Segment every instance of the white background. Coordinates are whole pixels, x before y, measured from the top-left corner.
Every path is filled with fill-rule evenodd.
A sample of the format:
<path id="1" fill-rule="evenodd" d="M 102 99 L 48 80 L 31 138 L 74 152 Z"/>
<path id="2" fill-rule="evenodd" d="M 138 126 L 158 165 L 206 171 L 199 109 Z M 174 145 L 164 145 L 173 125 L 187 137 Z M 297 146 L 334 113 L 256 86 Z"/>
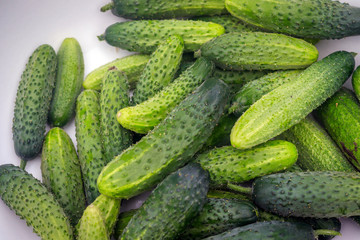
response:
<path id="1" fill-rule="evenodd" d="M 50 0 L 0 0 L 0 111 L 0 164 L 11 163 L 19 166 L 19 159 L 14 152 L 11 131 L 14 104 L 18 84 L 21 74 L 30 55 L 39 45 L 46 43 L 52 45 L 56 51 L 65 37 L 75 37 L 79 42 L 83 51 L 85 62 L 85 75 L 97 67 L 115 59 L 129 54 L 129 52 L 113 48 L 105 43 L 98 41 L 96 36 L 102 34 L 107 26 L 122 19 L 112 15 L 110 11 L 105 13 L 100 12 L 99 8 L 108 2 L 104 0 L 99 1 L 91 0 L 64 0 L 60 1 Z M 9 240 L 35 240 L 40 239 L 25 222 L 17 216 L 0 200 L 0 239 Z M 321 58 L 337 50 L 345 50 L 360 53 L 360 36 L 331 41 L 323 41 L 317 44 Z M 342 219 L 342 237 L 337 237 L 336 240 L 360 240 L 360 226 L 350 220 Z M 28 162 L 26 169 L 36 177 L 41 180 L 40 164 L 41 160 L 40 157 Z M 64 128 L 75 142 L 74 120 Z M 139 196 L 130 203 L 125 202 L 123 209 L 141 204 L 143 196 Z M 360 0 L 346 0 L 350 4 L 360 7 Z M 357 65 L 359 64 L 360 56 L 357 56 Z M 350 87 L 349 81 L 346 86 Z"/>

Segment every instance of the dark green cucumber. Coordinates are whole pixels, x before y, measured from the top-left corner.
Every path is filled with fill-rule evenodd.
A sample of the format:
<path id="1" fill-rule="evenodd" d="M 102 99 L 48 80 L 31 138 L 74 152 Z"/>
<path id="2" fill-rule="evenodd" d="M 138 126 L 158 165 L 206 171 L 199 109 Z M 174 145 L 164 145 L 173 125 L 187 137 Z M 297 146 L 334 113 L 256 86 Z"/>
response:
<path id="1" fill-rule="evenodd" d="M 63 129 L 57 127 L 50 130 L 46 135 L 42 151 L 42 159 L 41 164 L 42 180 L 45 186 L 52 192 L 59 203 L 64 209 L 64 211 L 69 218 L 72 225 L 76 225 L 86 207 L 86 203 L 82 179 L 80 164 L 75 147 L 71 139 Z"/>
<path id="2" fill-rule="evenodd" d="M 225 30 L 222 26 L 214 23 L 186 20 L 136 20 L 138 21 L 119 22 L 108 27 L 103 35 L 99 37 L 100 40 L 105 39 L 108 44 L 130 51 L 145 53 L 149 54 L 156 50 L 156 49 L 161 42 L 173 35 L 178 35 L 182 37 L 184 41 L 184 51 L 195 51 L 199 49 L 201 45 L 213 38 L 223 34 Z"/>
<path id="3" fill-rule="evenodd" d="M 213 64 L 204 58 L 201 58 L 194 63 L 191 67 L 186 70 L 176 79 L 170 84 L 159 92 L 153 97 L 142 103 L 132 107 L 123 108 L 118 112 L 117 117 L 118 122 L 125 128 L 129 129 L 135 132 L 144 134 L 148 132 L 161 122 L 167 116 L 169 112 L 197 87 L 203 82 L 205 78 L 212 74 Z"/>
<path id="4" fill-rule="evenodd" d="M 66 38 L 62 43 L 57 54 L 57 66 L 56 81 L 50 109 L 48 118 L 48 122 L 55 127 L 62 127 L 68 123 L 74 115 L 76 104 L 76 100 L 81 91 L 84 74 L 84 61 L 81 48 L 77 40 L 73 38 Z"/>
<path id="5" fill-rule="evenodd" d="M 77 148 L 82 171 L 85 190 L 87 201 L 90 204 L 100 195 L 96 185 L 96 181 L 98 176 L 105 164 L 102 147 L 102 142 L 100 120 L 100 113 L 99 94 L 93 90 L 85 90 L 78 96 L 77 100 L 75 124 L 76 128 L 76 132 Z"/>
<path id="6" fill-rule="evenodd" d="M 164 120 L 147 135 L 134 145 L 126 150 L 106 166 L 101 173 L 98 179 L 98 185 L 100 192 L 106 195 L 118 198 L 129 198 L 149 189 L 158 183 L 170 173 L 187 163 L 195 153 L 199 150 L 206 141 L 221 116 L 228 98 L 229 90 L 227 85 L 221 81 L 214 79 L 209 79 L 204 82 L 194 93 L 189 96 L 176 107 L 172 111 Z"/>
<path id="7" fill-rule="evenodd" d="M 114 232 L 114 237 L 116 240 L 120 239 L 120 237 L 131 219 L 134 215 L 136 213 L 137 209 L 132 209 L 132 210 L 125 212 L 120 213 L 118 217 L 118 221 L 117 221 Z"/>
<path id="8" fill-rule="evenodd" d="M 26 220 L 27 224 L 32 227 L 34 232 L 40 236 L 44 240 L 72 240 L 73 238 L 70 223 L 63 210 L 52 194 L 51 194 L 41 182 L 25 171 L 17 167 L 10 164 L 0 165 L 0 197 L 9 208 L 15 211 L 17 215 Z"/>
<path id="9" fill-rule="evenodd" d="M 251 200 L 249 196 L 244 194 L 240 194 L 232 192 L 222 190 L 210 189 L 208 192 L 207 196 L 208 198 L 221 199 L 230 199 L 247 200 Z"/>
<path id="10" fill-rule="evenodd" d="M 126 75 L 118 70 L 114 69 L 108 71 L 105 76 L 102 83 L 102 87 L 100 95 L 100 107 L 101 111 L 100 118 L 101 134 L 103 153 L 104 164 L 109 162 L 132 144 L 132 133 L 126 129 L 123 128 L 117 121 L 116 116 L 118 109 L 128 107 L 130 103 L 129 91 L 129 87 Z"/>
<path id="11" fill-rule="evenodd" d="M 360 66 L 358 66 L 354 72 L 352 78 L 352 83 L 353 89 L 356 95 L 358 100 L 360 99 Z"/>
<path id="12" fill-rule="evenodd" d="M 277 70 L 298 69 L 302 69 L 307 67 L 316 61 L 318 57 L 318 51 L 313 45 L 303 40 L 279 34 L 258 32 L 243 32 L 241 33 L 235 32 L 225 34 L 215 38 L 207 42 L 201 46 L 200 50 L 195 53 L 197 57 L 202 56 L 207 58 L 215 63 L 219 68 L 230 70 Z"/>
<path id="13" fill-rule="evenodd" d="M 55 85 L 56 58 L 56 54 L 51 46 L 45 44 L 38 47 L 32 54 L 29 59 L 21 77 L 17 92 L 14 113 L 12 129 L 14 146 L 16 154 L 24 160 L 29 160 L 34 158 L 40 153 L 45 135 L 45 130 L 53 89 Z"/>
<path id="14" fill-rule="evenodd" d="M 340 51 L 334 53 L 315 63 L 305 70 L 297 77 L 296 81 L 291 81 L 277 88 L 265 95 L 251 106 L 239 119 L 232 130 L 230 138 L 233 146 L 242 149 L 250 148 L 266 141 L 280 134 L 299 122 L 337 91 L 350 76 L 354 68 L 354 58 L 351 53 Z"/>
<path id="15" fill-rule="evenodd" d="M 247 0 L 225 0 L 226 9 L 234 16 L 250 24 L 272 31 L 305 38 L 330 39 L 339 39 L 347 36 L 360 35 L 360 8 L 350 6 L 350 5 L 330 0 L 279 0 L 275 1 L 269 0 L 261 0 L 257 1 Z"/>
<path id="16" fill-rule="evenodd" d="M 135 86 L 135 84 L 139 78 L 150 58 L 150 55 L 145 55 L 136 54 L 128 56 L 123 58 L 117 59 L 111 62 L 101 66 L 88 74 L 85 78 L 83 85 L 84 89 L 101 90 L 101 86 L 102 80 L 108 70 L 115 67 L 117 69 L 125 73 L 128 79 L 128 81 L 131 86 Z"/>
<path id="17" fill-rule="evenodd" d="M 155 189 L 148 198 L 131 219 L 124 231 L 121 237 L 122 240 L 131 239 L 129 240 L 142 239 L 155 239 L 159 240 L 166 239 L 175 239 L 183 231 L 193 218 L 197 216 L 203 207 L 207 200 L 206 196 L 208 189 L 209 182 L 208 175 L 198 164 L 191 163 L 166 177 Z"/>
<path id="18" fill-rule="evenodd" d="M 134 103 L 138 104 L 145 101 L 153 96 L 158 92 L 168 85 L 172 80 L 179 67 L 182 57 L 184 46 L 183 39 L 179 36 L 175 35 L 169 37 L 166 41 L 161 44 L 152 55 L 137 83 L 134 93 L 133 98 Z"/>

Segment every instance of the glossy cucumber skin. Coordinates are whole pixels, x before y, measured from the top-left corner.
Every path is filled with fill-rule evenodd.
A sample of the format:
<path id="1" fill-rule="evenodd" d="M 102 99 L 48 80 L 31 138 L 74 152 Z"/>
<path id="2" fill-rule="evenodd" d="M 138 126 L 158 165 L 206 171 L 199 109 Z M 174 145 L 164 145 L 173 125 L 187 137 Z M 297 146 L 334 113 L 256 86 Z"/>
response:
<path id="1" fill-rule="evenodd" d="M 194 93 L 189 96 L 176 107 L 172 111 L 157 127 L 135 144 L 118 156 L 103 169 L 98 179 L 98 186 L 101 193 L 117 198 L 127 199 L 149 189 L 161 181 L 170 173 L 189 162 L 191 158 L 203 145 L 209 136 L 224 110 L 224 107 L 227 101 L 229 91 L 227 85 L 221 81 L 214 79 L 209 79 L 204 82 Z"/>
<path id="2" fill-rule="evenodd" d="M 30 174 L 16 166 L 10 164 L 0 165 L 0 197 L 9 208 L 15 211 L 17 215 L 26 220 L 27 224 L 32 227 L 34 232 L 40 236 L 43 240 L 72 240 L 73 238 L 70 223 L 63 210 L 52 194 L 48 191 L 44 185 Z"/>
<path id="3" fill-rule="evenodd" d="M 193 218 L 197 216 L 202 209 L 207 200 L 206 196 L 209 184 L 208 174 L 197 164 L 191 163 L 186 166 L 174 172 L 165 178 L 155 189 L 148 198 L 131 219 L 124 231 L 120 239 L 124 240 L 128 239 L 132 240 L 139 239 L 175 239 L 183 231 Z"/>
<path id="4" fill-rule="evenodd" d="M 75 147 L 71 139 L 63 129 L 57 127 L 51 129 L 47 134 L 44 141 L 42 152 L 41 171 L 43 184 L 47 187 L 49 191 L 53 193 L 58 202 L 62 206 L 72 225 L 75 226 L 81 217 L 84 210 L 86 202 L 81 173 L 81 169 L 80 164 Z"/>
<path id="5" fill-rule="evenodd" d="M 339 39 L 348 36 L 356 35 L 360 34 L 360 9 L 356 7 L 352 7 L 347 4 L 329 0 L 280 0 L 275 2 L 270 0 L 250 1 L 252 0 L 225 0 L 226 9 L 234 16 L 248 23 L 268 30 L 298 37 L 324 39 Z"/>
<path id="6" fill-rule="evenodd" d="M 355 93 L 358 100 L 360 99 L 360 67 L 357 67 L 353 74 L 352 79 L 352 83 L 353 89 Z"/>
<path id="7" fill-rule="evenodd" d="M 99 67 L 94 70 L 87 75 L 84 80 L 83 85 L 84 89 L 90 89 L 100 91 L 101 87 L 102 80 L 108 70 L 115 67 L 117 69 L 125 73 L 128 79 L 129 85 L 134 86 L 150 58 L 150 56 L 148 55 L 135 54 L 121 58 L 115 60 Z"/>
<path id="8" fill-rule="evenodd" d="M 100 37 L 100 39 L 104 38 L 108 44 L 130 51 L 145 53 L 149 54 L 156 50 L 157 46 L 163 41 L 172 35 L 176 34 L 182 37 L 184 41 L 184 51 L 195 51 L 199 49 L 201 45 L 213 38 L 223 34 L 225 30 L 222 26 L 214 23 L 186 20 L 138 20 L 136 21 L 132 21 L 116 23 L 107 28 L 104 35 Z"/>
<path id="9" fill-rule="evenodd" d="M 313 45 L 303 40 L 275 33 L 251 32 L 234 32 L 222 35 L 211 40 L 202 45 L 199 51 L 196 52 L 196 56 L 203 56 L 214 62 L 216 66 L 226 70 L 277 70 L 298 69 L 302 69 L 307 67 L 316 61 L 318 57 L 318 51 Z"/>
<path id="10" fill-rule="evenodd" d="M 115 69 L 108 71 L 103 79 L 99 102 L 101 111 L 100 118 L 101 135 L 103 152 L 103 158 L 105 164 L 109 162 L 132 144 L 132 133 L 128 130 L 123 128 L 118 122 L 116 118 L 117 111 L 122 108 L 130 106 L 129 85 L 125 74 Z"/>
<path id="11" fill-rule="evenodd" d="M 179 36 L 175 35 L 169 37 L 166 41 L 161 44 L 152 55 L 137 83 L 134 93 L 133 98 L 134 103 L 138 104 L 147 100 L 153 96 L 158 92 L 171 83 L 172 80 L 179 67 L 182 57 L 184 46 L 183 39 Z"/>
<path id="12" fill-rule="evenodd" d="M 57 69 L 55 87 L 49 113 L 48 120 L 49 124 L 55 127 L 63 127 L 69 122 L 74 115 L 76 104 L 76 100 L 81 91 L 84 74 L 84 61 L 81 48 L 77 40 L 73 38 L 66 38 L 62 43 L 57 54 Z"/>
<path id="13" fill-rule="evenodd" d="M 29 160 L 34 158 L 40 153 L 45 135 L 47 118 L 53 90 L 55 84 L 56 60 L 56 54 L 52 47 L 46 44 L 45 44 L 38 47 L 31 55 L 22 74 L 20 82 L 18 86 L 14 111 L 12 130 L 13 136 L 14 148 L 17 155 L 24 160 Z"/>
<path id="14" fill-rule="evenodd" d="M 354 68 L 354 59 L 350 52 L 340 51 L 332 54 L 310 66 L 299 75 L 296 80 L 282 85 L 265 95 L 251 106 L 239 119 L 232 130 L 230 138 L 233 146 L 242 149 L 250 148 L 266 141 L 280 134 L 299 122 L 337 91 L 350 76 Z"/>
<path id="15" fill-rule="evenodd" d="M 103 153 L 100 120 L 100 114 L 99 93 L 93 90 L 85 90 L 78 96 L 77 101 L 75 123 L 78 157 L 79 155 L 80 164 L 82 171 L 84 185 L 87 202 L 89 204 L 93 202 L 100 194 L 97 188 L 96 183 L 97 178 L 105 164 Z"/>
<path id="16" fill-rule="evenodd" d="M 155 127 L 157 125 L 164 119 L 165 119 L 169 112 L 184 99 L 209 76 L 211 75 L 213 68 L 213 64 L 204 58 L 202 58 L 197 61 L 170 84 L 152 97 L 146 101 L 134 106 L 121 109 L 117 114 L 117 120 L 124 128 L 129 129 L 137 133 L 145 134 Z"/>

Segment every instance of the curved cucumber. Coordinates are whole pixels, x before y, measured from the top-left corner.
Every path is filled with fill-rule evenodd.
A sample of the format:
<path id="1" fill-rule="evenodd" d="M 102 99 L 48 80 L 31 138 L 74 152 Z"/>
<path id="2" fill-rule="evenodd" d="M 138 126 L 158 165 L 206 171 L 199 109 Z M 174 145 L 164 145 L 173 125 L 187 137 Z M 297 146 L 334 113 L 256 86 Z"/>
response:
<path id="1" fill-rule="evenodd" d="M 356 67 L 358 68 L 354 71 L 352 78 L 352 83 L 353 89 L 356 95 L 358 100 L 360 99 L 360 67 Z"/>

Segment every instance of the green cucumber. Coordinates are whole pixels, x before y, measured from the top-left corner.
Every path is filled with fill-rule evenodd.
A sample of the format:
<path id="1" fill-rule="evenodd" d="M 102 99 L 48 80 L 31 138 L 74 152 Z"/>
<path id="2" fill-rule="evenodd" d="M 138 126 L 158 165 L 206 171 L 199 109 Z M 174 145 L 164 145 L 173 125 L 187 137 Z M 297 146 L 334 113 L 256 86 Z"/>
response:
<path id="1" fill-rule="evenodd" d="M 120 237 L 131 219 L 134 215 L 136 213 L 137 209 L 132 209 L 132 210 L 125 212 L 120 213 L 118 219 L 118 220 L 115 227 L 114 233 L 114 237 L 116 240 L 120 239 Z"/>
<path id="2" fill-rule="evenodd" d="M 208 192 L 207 196 L 208 198 L 221 199 L 232 199 L 245 200 L 250 200 L 249 196 L 242 194 L 235 193 L 227 191 L 211 189 Z"/>
<path id="3" fill-rule="evenodd" d="M 226 9 L 234 16 L 249 24 L 276 32 L 283 33 L 289 35 L 306 38 L 329 39 L 338 39 L 349 36 L 360 35 L 360 8 L 350 6 L 350 5 L 330 0 L 279 0 L 275 1 L 271 0 L 261 0 L 257 1 L 245 0 L 225 0 Z"/>
<path id="4" fill-rule="evenodd" d="M 17 215 L 26 220 L 27 224 L 32 227 L 34 232 L 40 236 L 44 240 L 72 240 L 73 238 L 70 223 L 63 210 L 52 194 L 51 194 L 41 182 L 25 171 L 11 164 L 0 165 L 0 197 L 9 208 L 15 211 Z"/>
<path id="5" fill-rule="evenodd" d="M 155 52 L 151 55 L 150 59 L 138 81 L 134 92 L 133 99 L 134 103 L 138 104 L 147 100 L 153 96 L 158 92 L 168 85 L 169 85 L 178 69 L 181 61 L 184 45 L 182 38 L 179 36 L 175 35 L 169 37 L 166 41 L 159 45 Z"/>
<path id="6" fill-rule="evenodd" d="M 25 70 L 23 71 L 17 92 L 14 113 L 12 129 L 14 146 L 16 154 L 24 160 L 29 160 L 34 158 L 40 153 L 45 136 L 46 124 L 53 90 L 55 83 L 56 61 L 56 54 L 51 46 L 45 44 L 40 46 L 33 52 L 28 61 Z"/>
<path id="7" fill-rule="evenodd" d="M 98 186 L 101 193 L 113 197 L 127 199 L 149 189 L 158 183 L 170 173 L 189 162 L 191 158 L 202 146 L 210 135 L 214 127 L 218 121 L 223 111 L 228 98 L 229 90 L 227 85 L 221 81 L 214 79 L 209 79 L 204 82 L 194 93 L 189 96 L 176 107 L 172 111 L 158 126 L 134 145 L 126 150 L 118 156 L 103 169 L 98 179 Z"/>
<path id="8" fill-rule="evenodd" d="M 104 34 L 99 37 L 100 40 L 106 40 L 107 43 L 113 46 L 118 47 L 130 51 L 145 53 L 149 54 L 155 51 L 160 43 L 172 35 L 178 35 L 182 37 L 184 41 L 184 51 L 195 51 L 199 49 L 201 45 L 213 38 L 223 34 L 225 30 L 222 26 L 214 23 L 186 20 L 138 20 L 136 21 L 120 22 L 112 25 L 107 28 Z"/>
<path id="9" fill-rule="evenodd" d="M 56 82 L 48 118 L 48 122 L 55 127 L 63 127 L 69 122 L 74 115 L 77 97 L 81 91 L 84 74 L 84 61 L 81 48 L 77 40 L 73 38 L 66 38 L 62 43 L 57 54 L 57 65 Z"/>
<path id="10" fill-rule="evenodd" d="M 85 190 L 87 201 L 90 204 L 100 195 L 96 185 L 96 181 L 98 176 L 105 164 L 103 155 L 100 119 L 100 113 L 99 94 L 93 90 L 85 90 L 78 96 L 77 101 L 75 122 L 76 130 L 77 149 L 83 176 Z"/>
<path id="11" fill-rule="evenodd" d="M 286 83 L 296 80 L 296 78 L 301 72 L 301 70 L 289 70 L 287 71 L 279 71 L 272 73 L 270 73 L 258 79 L 256 79 L 244 85 L 237 94 L 233 97 L 231 106 L 229 109 L 229 113 L 232 113 L 239 117 L 253 104 L 257 101 L 264 95 L 278 87 Z"/>
<path id="12" fill-rule="evenodd" d="M 266 141 L 280 134 L 299 122 L 337 91 L 350 76 L 354 68 L 354 58 L 351 53 L 340 51 L 334 53 L 315 63 L 305 70 L 297 77 L 296 81 L 291 81 L 277 88 L 265 95 L 251 106 L 239 119 L 232 130 L 230 138 L 233 146 L 242 149 L 250 148 Z"/>
<path id="13" fill-rule="evenodd" d="M 208 175 L 198 164 L 191 163 L 166 177 L 155 189 L 148 198 L 131 219 L 124 231 L 121 237 L 122 240 L 131 239 L 129 240 L 142 239 L 155 239 L 159 240 L 166 239 L 174 239 L 183 231 L 193 218 L 197 216 L 203 207 L 207 200 L 206 196 L 208 189 L 209 182 Z"/>
<path id="14" fill-rule="evenodd" d="M 85 78 L 83 84 L 84 89 L 101 90 L 101 86 L 102 80 L 108 70 L 115 67 L 117 69 L 125 73 L 128 79 L 129 85 L 134 86 L 136 81 L 138 80 L 141 74 L 149 60 L 151 56 L 145 55 L 136 54 L 128 56 L 123 58 L 117 59 L 104 65 L 103 65 L 89 73 Z"/>
<path id="15" fill-rule="evenodd" d="M 105 164 L 109 162 L 132 144 L 132 133 L 126 129 L 123 128 L 117 121 L 116 116 L 118 109 L 120 109 L 129 106 L 130 102 L 129 93 L 129 88 L 127 78 L 125 74 L 115 69 L 108 71 L 103 79 L 99 102 L 101 111 L 100 118 L 101 134 L 103 153 L 103 157 Z"/>
<path id="16" fill-rule="evenodd" d="M 105 222 L 103 218 L 99 209 L 95 206 L 91 204 L 86 209 L 78 225 L 77 232 L 77 240 L 110 240 L 110 237 L 106 227 Z"/>
<path id="17" fill-rule="evenodd" d="M 224 34 L 207 42 L 201 46 L 200 50 L 195 53 L 196 57 L 202 56 L 207 58 L 215 63 L 215 65 L 223 69 L 232 70 L 277 70 L 298 69 L 302 69 L 307 67 L 316 61 L 318 57 L 318 51 L 313 45 L 303 40 L 279 34 L 258 32 L 243 32 L 241 33 L 236 32 Z"/>
<path id="18" fill-rule="evenodd" d="M 169 112 L 197 87 L 202 83 L 207 76 L 211 75 L 213 68 L 213 64 L 204 58 L 202 58 L 197 61 L 189 68 L 182 73 L 178 78 L 151 98 L 144 102 L 135 106 L 121 109 L 117 114 L 117 120 L 124 128 L 129 129 L 135 132 L 145 134 L 161 122 L 167 116 Z"/>
<path id="19" fill-rule="evenodd" d="M 358 100 L 360 99 L 360 66 L 358 66 L 354 72 L 352 78 L 352 83 L 353 89 L 355 93 Z"/>

